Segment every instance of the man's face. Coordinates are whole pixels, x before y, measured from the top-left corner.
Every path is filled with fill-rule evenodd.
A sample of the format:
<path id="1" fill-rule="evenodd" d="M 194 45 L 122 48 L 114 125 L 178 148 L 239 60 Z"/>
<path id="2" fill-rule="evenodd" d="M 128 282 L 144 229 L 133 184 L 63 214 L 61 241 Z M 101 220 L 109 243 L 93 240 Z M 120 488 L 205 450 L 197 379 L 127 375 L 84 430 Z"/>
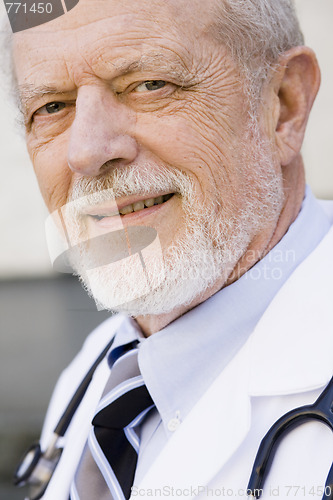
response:
<path id="1" fill-rule="evenodd" d="M 221 287 L 252 241 L 278 217 L 282 202 L 281 181 L 266 142 L 259 143 L 258 131 L 249 128 L 249 109 L 237 67 L 219 41 L 215 40 L 209 28 L 212 22 L 211 3 L 150 0 L 145 1 L 81 0 L 78 6 L 64 17 L 35 29 L 16 34 L 14 42 L 14 60 L 25 111 L 27 145 L 45 202 L 52 213 L 78 196 L 85 196 L 97 191 L 101 194 L 77 218 L 78 234 L 92 238 L 120 227 L 143 226 L 156 229 L 162 247 L 167 278 L 157 289 L 154 300 L 147 298 L 127 308 L 132 314 L 164 312 L 192 299 L 218 280 Z M 125 280 L 120 262 L 118 278 L 114 269 L 109 277 L 96 271 L 96 281 L 105 281 L 98 301 L 113 309 L 126 298 L 130 281 L 135 288 L 135 269 Z M 197 281 L 190 274 L 194 266 L 199 269 L 208 262 L 209 271 Z M 106 304 L 113 292 L 109 285 L 119 297 Z M 119 209 L 121 216 L 114 217 L 115 208 Z M 116 202 L 108 196 L 111 189 Z"/>

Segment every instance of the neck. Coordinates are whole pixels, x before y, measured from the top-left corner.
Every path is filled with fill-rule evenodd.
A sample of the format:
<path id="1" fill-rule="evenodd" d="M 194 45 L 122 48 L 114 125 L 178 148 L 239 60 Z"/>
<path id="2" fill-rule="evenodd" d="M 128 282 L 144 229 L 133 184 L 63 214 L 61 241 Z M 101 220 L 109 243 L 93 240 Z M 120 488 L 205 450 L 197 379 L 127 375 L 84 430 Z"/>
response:
<path id="1" fill-rule="evenodd" d="M 181 306 L 165 314 L 138 316 L 136 320 L 146 337 L 160 330 L 190 310 L 206 300 L 224 287 L 229 285 L 237 280 L 260 260 L 280 241 L 296 218 L 300 210 L 304 196 L 305 186 L 305 179 L 303 162 L 301 155 L 298 155 L 292 163 L 282 169 L 284 194 L 284 203 L 277 222 L 255 236 L 248 247 L 246 251 L 234 267 L 227 280 L 221 278 L 211 287 L 198 297 L 190 304 L 186 306 Z"/>

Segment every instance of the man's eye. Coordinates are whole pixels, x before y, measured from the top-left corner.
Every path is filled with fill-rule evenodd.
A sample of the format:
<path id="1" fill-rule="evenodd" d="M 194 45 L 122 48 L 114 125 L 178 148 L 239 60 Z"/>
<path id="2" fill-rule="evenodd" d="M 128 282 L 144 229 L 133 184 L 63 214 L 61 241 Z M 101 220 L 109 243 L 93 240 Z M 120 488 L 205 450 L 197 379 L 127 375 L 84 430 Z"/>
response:
<path id="1" fill-rule="evenodd" d="M 166 85 L 166 82 L 162 80 L 151 80 L 143 83 L 137 86 L 134 90 L 136 92 L 140 92 L 153 91 L 158 90 L 162 88 Z"/>
<path id="2" fill-rule="evenodd" d="M 42 115 L 53 114 L 58 112 L 65 108 L 66 104 L 62 102 L 52 102 L 45 105 L 39 109 L 35 112 L 35 115 Z"/>

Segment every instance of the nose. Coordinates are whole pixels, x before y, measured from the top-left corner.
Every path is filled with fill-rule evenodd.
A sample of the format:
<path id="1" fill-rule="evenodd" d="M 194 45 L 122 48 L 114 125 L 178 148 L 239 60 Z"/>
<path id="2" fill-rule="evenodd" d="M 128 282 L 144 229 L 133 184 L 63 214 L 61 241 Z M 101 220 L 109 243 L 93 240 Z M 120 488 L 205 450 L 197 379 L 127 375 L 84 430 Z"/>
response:
<path id="1" fill-rule="evenodd" d="M 116 97 L 109 90 L 90 87 L 84 88 L 79 89 L 76 105 L 75 117 L 71 127 L 67 158 L 69 167 L 72 171 L 85 176 L 97 176 L 105 171 L 106 163 L 108 167 L 125 165 L 132 162 L 136 157 L 138 148 L 136 140 L 130 134 L 130 129 L 133 118 L 131 113 L 124 104 L 118 102 Z"/>

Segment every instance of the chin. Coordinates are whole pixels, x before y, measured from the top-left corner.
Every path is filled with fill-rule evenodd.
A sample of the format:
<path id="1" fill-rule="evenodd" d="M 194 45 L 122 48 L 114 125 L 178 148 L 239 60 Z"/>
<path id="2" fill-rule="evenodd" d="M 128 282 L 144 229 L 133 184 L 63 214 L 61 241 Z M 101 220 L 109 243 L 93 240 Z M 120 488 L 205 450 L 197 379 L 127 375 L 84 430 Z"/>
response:
<path id="1" fill-rule="evenodd" d="M 182 306 L 187 306 L 192 303 L 217 281 L 225 282 L 230 271 L 230 252 L 215 246 L 211 238 L 203 236 L 199 229 L 200 235 L 189 232 L 175 245 L 170 246 L 161 256 L 151 255 L 150 259 L 146 258 L 144 268 L 138 255 L 122 261 L 93 269 L 87 272 L 84 263 L 77 267 L 77 272 L 84 287 L 88 293 L 95 301 L 98 309 L 104 309 L 114 312 L 120 312 L 133 316 L 166 314 Z M 233 248 L 232 254 L 237 260 L 239 252 Z"/>

